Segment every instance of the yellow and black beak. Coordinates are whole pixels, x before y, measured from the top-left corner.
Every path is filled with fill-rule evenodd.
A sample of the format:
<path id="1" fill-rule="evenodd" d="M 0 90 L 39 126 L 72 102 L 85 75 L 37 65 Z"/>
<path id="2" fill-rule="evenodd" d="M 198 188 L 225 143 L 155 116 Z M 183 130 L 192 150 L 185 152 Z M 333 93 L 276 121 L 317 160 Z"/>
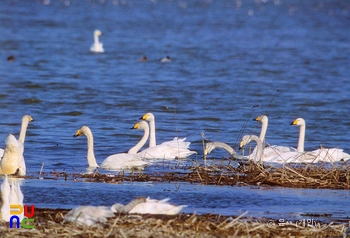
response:
<path id="1" fill-rule="evenodd" d="M 73 135 L 73 138 L 75 138 L 82 135 L 82 133 L 80 129 Z"/>
<path id="2" fill-rule="evenodd" d="M 289 124 L 292 125 L 297 125 L 298 121 L 297 119 L 295 120 L 291 123 Z"/>
<path id="3" fill-rule="evenodd" d="M 138 129 L 140 125 L 139 121 L 138 123 L 137 123 L 131 128 L 129 129 Z"/>

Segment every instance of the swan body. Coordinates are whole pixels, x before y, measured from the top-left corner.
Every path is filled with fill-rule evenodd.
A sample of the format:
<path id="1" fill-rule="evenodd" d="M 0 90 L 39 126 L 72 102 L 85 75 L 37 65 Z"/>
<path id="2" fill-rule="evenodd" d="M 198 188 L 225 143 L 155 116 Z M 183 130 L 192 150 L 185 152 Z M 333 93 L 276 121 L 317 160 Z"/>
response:
<path id="1" fill-rule="evenodd" d="M 145 114 L 139 119 L 141 119 L 149 122 L 149 139 L 150 137 L 149 147 L 152 147 L 157 145 L 156 141 L 156 137 L 155 116 L 151 113 L 149 112 Z M 164 145 L 172 146 L 177 148 L 177 149 L 181 148 L 186 150 L 190 146 L 190 142 L 185 142 L 186 138 L 182 138 L 180 139 L 176 137 L 173 140 L 161 143 Z"/>
<path id="2" fill-rule="evenodd" d="M 329 148 L 331 149 L 325 148 L 321 148 L 316 150 L 307 152 L 307 153 L 312 155 L 317 158 L 318 161 L 331 162 L 335 162 L 342 161 L 350 159 L 350 154 L 343 152 L 343 149 L 335 148 Z M 305 133 L 306 131 L 306 123 L 304 119 L 302 118 L 297 118 L 290 124 L 292 125 L 296 125 L 300 127 L 300 128 L 297 151 L 300 153 L 304 152 Z"/>
<path id="3" fill-rule="evenodd" d="M 110 207 L 104 206 L 80 206 L 70 211 L 64 216 L 64 220 L 72 222 L 76 222 L 81 225 L 91 226 L 95 226 L 99 223 L 105 223 L 107 222 L 107 218 L 113 217 L 115 216 L 113 212 L 111 211 Z"/>
<path id="4" fill-rule="evenodd" d="M 7 174 L 5 177 L 1 185 L 1 189 L 2 205 L 0 211 L 0 220 L 9 221 L 12 215 L 10 213 L 10 205 L 13 204 L 18 204 L 22 206 L 23 208 L 23 201 L 24 197 L 22 192 L 20 188 L 20 182 L 16 179 L 12 179 L 10 184 Z M 22 213 L 17 216 L 21 219 L 19 220 L 22 221 L 24 217 L 23 213 Z"/>
<path id="5" fill-rule="evenodd" d="M 176 206 L 169 203 L 168 204 L 169 198 L 161 200 L 151 199 L 148 197 L 145 202 L 141 203 L 139 203 L 133 208 L 129 211 L 129 214 L 135 214 L 133 213 L 142 214 L 156 214 L 171 215 L 175 215 L 179 213 L 185 206 L 185 205 Z"/>
<path id="6" fill-rule="evenodd" d="M 197 152 L 188 150 L 188 148 L 180 147 L 174 146 L 179 143 L 184 142 L 180 139 L 174 138 L 174 140 L 150 147 L 140 152 L 138 152 L 145 144 L 149 136 L 149 128 L 148 123 L 144 121 L 139 121 L 141 122 L 136 123 L 132 129 L 140 129 L 144 130 L 144 134 L 141 140 L 132 148 L 127 152 L 131 154 L 136 154 L 143 158 L 150 159 L 166 159 L 170 160 L 178 158 L 185 158 Z M 184 143 L 189 146 L 189 141 Z"/>
<path id="7" fill-rule="evenodd" d="M 73 137 L 76 137 L 84 135 L 87 137 L 87 148 L 88 146 L 87 160 L 89 167 L 99 167 L 106 170 L 116 170 L 131 169 L 135 168 L 139 169 L 143 169 L 148 163 L 142 160 L 140 156 L 133 154 L 122 153 L 109 156 L 101 163 L 101 166 L 98 166 L 94 153 L 94 144 L 93 135 L 89 127 L 83 125 L 74 135 Z"/>
<path id="8" fill-rule="evenodd" d="M 95 30 L 94 33 L 94 44 L 91 46 L 90 51 L 96 53 L 102 53 L 104 52 L 103 45 L 103 44 L 99 42 L 99 36 L 103 35 L 101 34 L 103 33 L 99 30 Z"/>
<path id="9" fill-rule="evenodd" d="M 5 177 L 1 185 L 1 191 L 2 205 L 0 211 L 0 220 L 3 220 L 7 222 L 9 221 L 11 216 L 10 213 L 10 195 L 11 189 L 9 184 L 7 175 L 5 175 Z"/>
<path id="10" fill-rule="evenodd" d="M 10 175 L 11 174 L 15 174 L 19 168 L 19 166 L 22 154 L 16 138 L 11 134 L 9 134 L 6 139 L 5 143 L 6 143 L 4 154 L 1 161 L 0 162 L 0 174 L 6 174 Z"/>
<path id="11" fill-rule="evenodd" d="M 27 129 L 29 122 L 33 122 L 35 120 L 29 115 L 24 115 L 22 118 L 22 120 L 20 132 L 18 140 L 18 145 L 20 152 L 21 156 L 18 162 L 19 163 L 18 166 L 19 172 L 18 170 L 18 175 L 22 176 L 26 175 L 26 167 L 23 154 L 24 152 L 24 143 Z M 4 150 L 2 149 L 0 149 L 0 161 L 4 154 Z"/>
<path id="12" fill-rule="evenodd" d="M 268 124 L 268 117 L 265 115 L 261 115 L 257 117 L 253 120 L 260 122 L 262 125 L 260 135 L 259 137 L 262 142 L 263 142 L 264 150 L 264 158 L 273 157 L 277 156 L 283 153 L 292 151 L 296 151 L 296 149 L 292 147 L 283 146 L 273 145 L 265 147 L 264 145 L 265 143 L 265 138 L 267 130 Z M 255 151 L 252 152 L 255 153 Z"/>
<path id="13" fill-rule="evenodd" d="M 160 59 L 161 64 L 162 63 L 171 62 L 172 61 L 171 57 L 167 56 Z"/>
<path id="14" fill-rule="evenodd" d="M 184 205 L 176 206 L 169 203 L 168 204 L 169 198 L 164 199 L 162 200 L 158 200 L 149 198 L 149 197 L 145 199 L 146 198 L 141 197 L 141 198 L 134 199 L 133 201 L 128 204 L 124 206 L 124 205 L 118 203 L 113 205 L 111 208 L 112 211 L 117 212 L 122 212 L 132 214 L 154 214 L 171 215 L 175 215 L 179 213 L 186 205 Z"/>

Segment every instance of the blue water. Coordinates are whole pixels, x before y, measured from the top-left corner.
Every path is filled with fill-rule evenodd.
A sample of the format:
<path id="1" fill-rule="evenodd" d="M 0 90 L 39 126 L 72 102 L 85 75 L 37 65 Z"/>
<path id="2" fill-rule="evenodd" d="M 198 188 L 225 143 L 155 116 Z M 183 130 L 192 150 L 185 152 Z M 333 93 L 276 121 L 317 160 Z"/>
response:
<path id="1" fill-rule="evenodd" d="M 169 140 L 176 136 L 185 137 L 192 142 L 191 149 L 199 153 L 189 159 L 201 162 L 203 153 L 201 132 L 209 139 L 226 142 L 233 146 L 237 145 L 240 130 L 245 129 L 243 134 L 258 133 L 260 126 L 251 119 L 265 112 L 269 117 L 267 140 L 270 144 L 296 146 L 299 130 L 289 125 L 296 117 L 303 117 L 307 122 L 305 150 L 317 149 L 320 145 L 327 147 L 340 147 L 350 154 L 350 122 L 348 116 L 350 109 L 349 83 L 350 67 L 350 3 L 344 0 L 274 1 L 104 1 L 0 1 L 0 81 L 0 147 L 4 148 L 4 141 L 8 133 L 18 135 L 22 116 L 29 113 L 35 120 L 28 128 L 24 153 L 28 174 L 36 175 L 44 162 L 44 171 L 79 171 L 86 167 L 86 139 L 71 137 L 84 124 L 91 128 L 95 138 L 95 154 L 99 164 L 109 155 L 126 151 L 140 139 L 141 131 L 129 130 L 145 112 L 152 111 L 156 117 L 158 143 Z M 93 31 L 98 28 L 104 33 L 99 40 L 104 43 L 105 53 L 95 54 L 88 52 L 93 40 Z M 160 64 L 159 59 L 166 56 L 172 57 L 172 62 Z M 216 150 L 211 156 L 219 158 L 226 154 Z M 149 62 L 137 61 L 142 56 L 148 56 Z M 9 55 L 15 56 L 15 61 L 6 61 Z M 30 202 L 30 194 L 25 194 Z"/>

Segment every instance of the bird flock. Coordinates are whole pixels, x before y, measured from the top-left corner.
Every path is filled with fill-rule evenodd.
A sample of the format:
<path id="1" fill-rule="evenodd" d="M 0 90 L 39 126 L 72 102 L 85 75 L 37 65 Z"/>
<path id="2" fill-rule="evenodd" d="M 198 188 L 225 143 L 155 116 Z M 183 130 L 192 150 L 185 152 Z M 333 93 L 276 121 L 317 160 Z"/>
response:
<path id="1" fill-rule="evenodd" d="M 176 137 L 172 140 L 157 144 L 155 117 L 152 113 L 148 112 L 142 116 L 139 121 L 130 129 L 143 130 L 143 135 L 140 141 L 126 153 L 122 153 L 110 155 L 99 165 L 97 164 L 94 152 L 94 141 L 92 132 L 89 127 L 85 125 L 78 129 L 72 137 L 87 136 L 87 161 L 89 168 L 100 168 L 106 170 L 145 169 L 143 168 L 156 161 L 163 160 L 172 160 L 180 158 L 186 158 L 198 152 L 189 150 L 190 142 L 186 142 L 186 138 L 178 138 Z M 220 148 L 226 150 L 233 158 L 250 160 L 257 163 L 307 163 L 328 162 L 333 163 L 350 159 L 350 155 L 337 148 L 321 148 L 311 151 L 304 151 L 304 147 L 306 127 L 306 123 L 304 119 L 300 118 L 295 119 L 291 124 L 300 127 L 299 139 L 297 148 L 277 145 L 269 145 L 265 140 L 268 124 L 268 117 L 265 115 L 261 115 L 253 119 L 262 124 L 260 135 L 245 135 L 240 142 L 240 148 L 244 147 L 252 141 L 255 141 L 256 145 L 255 149 L 247 156 L 243 156 L 238 153 L 230 146 L 223 142 L 207 142 L 204 149 L 204 159 L 213 149 Z M 1 186 L 1 193 L 2 203 L 0 215 L 0 220 L 9 221 L 10 217 L 10 204 L 18 204 L 23 205 L 23 195 L 20 188 L 20 182 L 22 178 L 11 178 L 9 183 L 8 175 L 17 175 L 22 176 L 26 175 L 26 170 L 25 161 L 23 155 L 26 132 L 29 122 L 35 121 L 31 116 L 25 115 L 22 119 L 21 129 L 18 140 L 14 135 L 9 134 L 6 139 L 6 145 L 5 149 L 0 149 L 0 174 L 5 176 Z M 163 214 L 170 215 L 178 214 L 186 205 L 177 206 L 169 203 L 169 199 L 158 200 L 149 198 L 140 197 L 133 200 L 127 205 L 117 203 L 109 207 L 105 206 L 80 206 L 67 213 L 63 218 L 67 221 L 73 221 L 81 225 L 94 226 L 106 222 L 108 218 L 115 216 L 115 213 Z M 149 138 L 149 147 L 141 151 L 140 150 L 146 143 Z M 22 215 L 20 219 L 24 218 Z"/>

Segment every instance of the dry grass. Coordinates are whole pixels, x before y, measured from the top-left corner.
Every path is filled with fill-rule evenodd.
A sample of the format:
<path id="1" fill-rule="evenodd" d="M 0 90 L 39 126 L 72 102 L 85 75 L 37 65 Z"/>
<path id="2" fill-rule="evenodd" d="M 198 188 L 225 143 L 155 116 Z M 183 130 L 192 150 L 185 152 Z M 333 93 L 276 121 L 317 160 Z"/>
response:
<path id="1" fill-rule="evenodd" d="M 0 237 L 103 237 L 204 237 L 331 237 L 341 237 L 347 227 L 343 224 L 324 224 L 318 223 L 311 227 L 288 224 L 283 226 L 279 226 L 278 221 L 268 220 L 262 220 L 258 221 L 247 218 L 238 217 L 234 218 L 217 215 L 197 215 L 181 214 L 176 216 L 146 215 L 123 215 L 117 214 L 116 218 L 109 219 L 107 224 L 104 224 L 98 227 L 91 227 L 79 226 L 74 223 L 68 223 L 63 220 L 63 215 L 69 210 L 50 210 L 37 208 L 35 216 L 35 229 L 9 229 L 9 224 L 4 222 L 0 222 Z"/>
<path id="2" fill-rule="evenodd" d="M 91 174 L 59 172 L 55 171 L 41 175 L 45 178 L 53 178 L 57 179 L 62 178 L 68 180 L 82 181 L 89 182 L 120 183 L 125 181 L 132 182 L 146 182 L 150 181 L 157 182 L 182 182 L 197 183 L 209 185 L 254 185 L 275 186 L 299 188 L 318 188 L 341 189 L 350 189 L 350 163 L 345 163 L 340 166 L 332 166 L 329 164 L 324 164 L 286 165 L 278 167 L 270 166 L 264 166 L 251 162 L 236 167 L 229 165 L 216 165 L 212 164 L 206 166 L 194 163 L 192 165 L 168 167 L 166 170 L 158 170 L 163 172 L 157 172 L 147 173 L 143 171 L 127 172 L 122 171 L 116 174 L 100 174 L 97 170 Z M 34 176 L 27 176 L 28 179 Z"/>

